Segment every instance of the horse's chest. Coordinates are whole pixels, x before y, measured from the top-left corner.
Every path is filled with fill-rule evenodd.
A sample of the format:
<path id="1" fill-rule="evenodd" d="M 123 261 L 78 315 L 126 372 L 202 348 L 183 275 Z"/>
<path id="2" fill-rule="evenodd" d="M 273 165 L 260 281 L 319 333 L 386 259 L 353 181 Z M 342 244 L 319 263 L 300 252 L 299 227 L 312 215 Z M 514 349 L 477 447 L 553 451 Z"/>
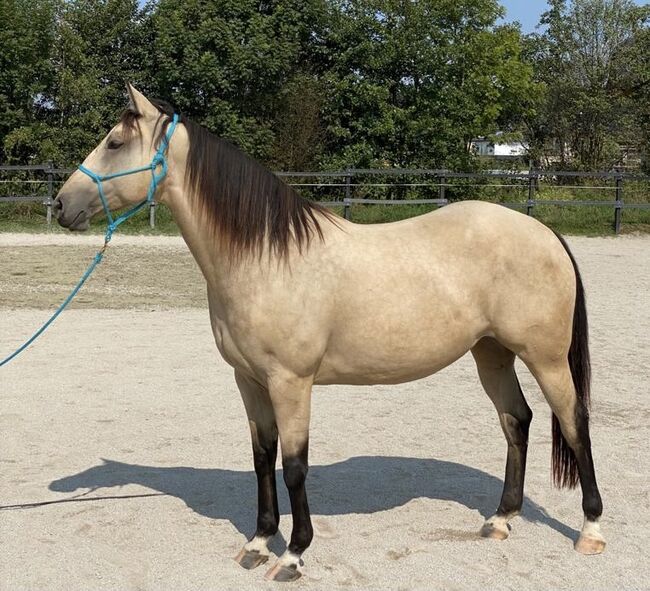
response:
<path id="1" fill-rule="evenodd" d="M 224 359 L 231 366 L 244 369 L 250 366 L 244 353 L 245 347 L 240 343 L 231 327 L 226 320 L 226 316 L 223 309 L 209 297 L 209 302 L 211 325 L 217 348 Z"/>
<path id="2" fill-rule="evenodd" d="M 234 367 L 245 368 L 249 365 L 240 347 L 235 340 L 227 324 L 223 320 L 212 318 L 212 327 L 216 345 L 221 355 L 228 364 Z"/>

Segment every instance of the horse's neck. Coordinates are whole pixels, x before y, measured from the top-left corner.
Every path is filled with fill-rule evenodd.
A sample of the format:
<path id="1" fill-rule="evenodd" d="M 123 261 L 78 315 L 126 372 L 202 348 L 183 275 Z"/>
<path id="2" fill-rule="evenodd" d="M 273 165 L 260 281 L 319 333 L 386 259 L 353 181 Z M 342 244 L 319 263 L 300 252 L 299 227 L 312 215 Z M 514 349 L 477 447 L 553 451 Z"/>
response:
<path id="1" fill-rule="evenodd" d="M 245 257 L 233 264 L 229 250 L 215 235 L 206 216 L 200 215 L 192 204 L 191 199 L 184 186 L 175 184 L 166 193 L 163 202 L 169 207 L 186 243 L 198 264 L 207 282 L 211 304 L 226 306 L 241 299 L 242 291 L 247 292 L 252 284 L 263 290 L 263 283 L 275 278 L 279 270 L 288 268 L 274 256 L 269 256 L 265 250 L 260 256 Z M 335 227 L 322 220 L 325 233 Z M 322 243 L 316 238 L 310 250 Z M 295 255 L 295 244 L 290 248 Z M 304 256 L 299 259 L 304 262 Z M 341 219 L 337 225 L 342 223 Z"/>
<path id="2" fill-rule="evenodd" d="M 204 216 L 200 216 L 192 206 L 183 191 L 179 189 L 175 191 L 171 199 L 167 199 L 166 203 L 171 211 L 173 217 L 179 228 L 184 239 L 202 272 L 211 291 L 219 290 L 228 285 L 228 275 L 231 271 L 226 254 L 219 243 L 209 229 Z"/>

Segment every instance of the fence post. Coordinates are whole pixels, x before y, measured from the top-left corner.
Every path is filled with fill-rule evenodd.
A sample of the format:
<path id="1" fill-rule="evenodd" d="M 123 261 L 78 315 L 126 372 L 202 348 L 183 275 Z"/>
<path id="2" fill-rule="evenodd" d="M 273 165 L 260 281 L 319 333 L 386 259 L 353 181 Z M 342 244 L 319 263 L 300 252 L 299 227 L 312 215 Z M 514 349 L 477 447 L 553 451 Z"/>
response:
<path id="1" fill-rule="evenodd" d="M 53 175 L 52 171 L 53 167 L 53 163 L 48 161 L 47 166 L 48 166 L 47 173 L 47 189 L 46 210 L 46 214 L 47 222 L 48 226 L 51 226 L 52 218 L 52 208 L 53 186 Z"/>
<path id="2" fill-rule="evenodd" d="M 533 173 L 532 168 L 529 171 L 528 196 L 527 207 L 526 211 L 528 216 L 533 216 L 534 198 L 537 175 Z"/>
<path id="3" fill-rule="evenodd" d="M 616 199 L 615 206 L 614 229 L 616 235 L 620 233 L 622 217 L 623 193 L 623 178 L 620 174 L 616 178 L 616 185 L 615 197 Z"/>
<path id="4" fill-rule="evenodd" d="M 439 199 L 443 200 L 447 197 L 445 197 L 446 191 L 446 177 L 444 176 L 440 176 L 439 179 L 439 189 L 438 191 Z"/>
<path id="5" fill-rule="evenodd" d="M 349 170 L 347 170 L 345 185 L 344 212 L 344 219 L 351 220 L 351 205 L 350 201 L 351 195 L 351 185 L 352 177 Z"/>
<path id="6" fill-rule="evenodd" d="M 155 211 L 156 205 L 155 201 L 150 202 L 149 217 L 149 224 L 151 229 L 155 229 Z"/>

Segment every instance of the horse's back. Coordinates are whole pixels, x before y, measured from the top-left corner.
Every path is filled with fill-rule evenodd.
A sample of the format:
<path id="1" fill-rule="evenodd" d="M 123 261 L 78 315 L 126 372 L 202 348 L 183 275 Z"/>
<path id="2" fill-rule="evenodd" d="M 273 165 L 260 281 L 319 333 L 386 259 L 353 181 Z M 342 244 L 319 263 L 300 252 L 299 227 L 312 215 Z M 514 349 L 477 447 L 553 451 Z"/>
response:
<path id="1" fill-rule="evenodd" d="M 344 229 L 350 234 L 343 244 L 346 254 L 341 261 L 342 271 L 348 262 L 353 273 L 373 274 L 374 280 L 381 281 L 381 276 L 392 273 L 404 280 L 423 278 L 435 280 L 443 292 L 451 287 L 476 286 L 496 279 L 505 282 L 515 281 L 529 283 L 548 279 L 540 275 L 540 267 L 546 270 L 557 266 L 559 274 L 573 276 L 573 269 L 566 252 L 552 230 L 533 218 L 496 204 L 478 201 L 465 201 L 448 205 L 433 212 L 393 223 L 369 225 L 350 225 Z"/>
<path id="2" fill-rule="evenodd" d="M 475 200 L 468 200 L 452 203 L 425 214 L 394 222 L 381 224 L 354 225 L 360 234 L 393 235 L 417 233 L 432 239 L 446 237 L 449 247 L 456 247 L 460 245 L 447 240 L 454 237 L 470 246 L 473 240 L 482 237 L 492 237 L 496 236 L 514 238 L 518 235 L 522 238 L 531 237 L 531 231 L 534 235 L 533 239 L 537 240 L 544 236 L 554 238 L 552 231 L 534 218 L 495 203 Z"/>

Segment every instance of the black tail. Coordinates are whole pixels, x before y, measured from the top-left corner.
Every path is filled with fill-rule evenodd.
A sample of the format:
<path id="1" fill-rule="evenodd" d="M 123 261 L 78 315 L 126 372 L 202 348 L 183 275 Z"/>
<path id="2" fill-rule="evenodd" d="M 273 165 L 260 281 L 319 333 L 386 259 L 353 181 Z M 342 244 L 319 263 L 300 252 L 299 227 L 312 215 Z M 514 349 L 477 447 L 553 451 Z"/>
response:
<path id="1" fill-rule="evenodd" d="M 564 238 L 556 233 L 572 262 L 574 268 L 576 280 L 576 296 L 573 320 L 572 339 L 568 355 L 568 360 L 577 396 L 577 402 L 576 413 L 584 413 L 584 420 L 588 421 L 590 397 L 591 368 L 588 344 L 588 327 L 584 289 L 577 264 Z M 554 414 L 552 420 L 552 471 L 554 484 L 558 487 L 575 488 L 579 480 L 577 463 L 574 452 L 569 446 L 562 433 L 558 419 Z"/>

